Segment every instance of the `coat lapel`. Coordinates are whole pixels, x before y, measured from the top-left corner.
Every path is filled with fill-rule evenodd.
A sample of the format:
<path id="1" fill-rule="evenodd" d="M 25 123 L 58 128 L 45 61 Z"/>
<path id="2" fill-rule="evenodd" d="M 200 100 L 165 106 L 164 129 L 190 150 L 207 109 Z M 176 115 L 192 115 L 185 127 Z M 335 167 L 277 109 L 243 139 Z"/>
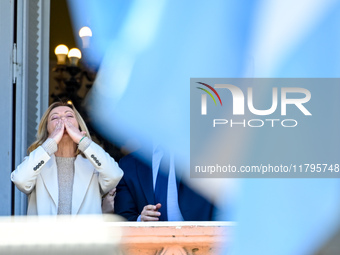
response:
<path id="1" fill-rule="evenodd" d="M 139 182 L 140 182 L 140 186 L 141 186 L 148 203 L 149 204 L 155 204 L 154 192 L 153 187 L 153 181 L 152 168 L 149 166 L 143 163 L 141 163 L 137 161 L 138 163 L 136 168 Z"/>
<path id="2" fill-rule="evenodd" d="M 58 206 L 58 194 L 59 196 L 58 189 L 58 175 L 56 161 L 54 154 L 53 156 L 52 154 L 51 158 L 46 164 L 42 170 L 40 174 L 43 181 L 47 190 L 49 193 L 54 203 L 56 209 Z"/>
<path id="3" fill-rule="evenodd" d="M 78 155 L 75 161 L 75 170 L 73 187 L 72 202 L 72 215 L 77 214 L 83 201 L 88 188 L 94 173 L 94 168 L 91 164 L 91 163 L 85 160 L 82 156 Z M 89 166 L 90 163 L 90 168 Z"/>

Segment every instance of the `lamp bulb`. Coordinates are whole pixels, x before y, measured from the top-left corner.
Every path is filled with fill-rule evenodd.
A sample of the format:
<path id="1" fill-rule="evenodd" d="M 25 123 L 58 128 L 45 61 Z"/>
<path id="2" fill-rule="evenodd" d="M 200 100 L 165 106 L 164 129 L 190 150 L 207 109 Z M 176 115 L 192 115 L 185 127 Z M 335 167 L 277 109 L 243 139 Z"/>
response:
<path id="1" fill-rule="evenodd" d="M 86 37 L 87 36 L 92 37 L 92 32 L 90 28 L 86 26 L 82 27 L 79 31 L 79 35 L 82 39 L 82 37 Z"/>

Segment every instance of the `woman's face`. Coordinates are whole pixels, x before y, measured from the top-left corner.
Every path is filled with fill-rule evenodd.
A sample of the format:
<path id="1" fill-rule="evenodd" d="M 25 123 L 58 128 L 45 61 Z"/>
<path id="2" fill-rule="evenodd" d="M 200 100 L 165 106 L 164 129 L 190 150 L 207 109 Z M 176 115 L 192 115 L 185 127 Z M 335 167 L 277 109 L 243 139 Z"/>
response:
<path id="1" fill-rule="evenodd" d="M 68 121 L 73 125 L 79 129 L 79 125 L 78 123 L 74 112 L 70 107 L 66 106 L 60 106 L 55 108 L 50 112 L 50 113 L 48 117 L 47 124 L 47 128 L 48 134 L 51 134 L 54 130 L 59 120 L 64 121 L 62 120 L 66 120 Z M 66 129 L 64 129 L 64 134 L 67 134 Z"/>

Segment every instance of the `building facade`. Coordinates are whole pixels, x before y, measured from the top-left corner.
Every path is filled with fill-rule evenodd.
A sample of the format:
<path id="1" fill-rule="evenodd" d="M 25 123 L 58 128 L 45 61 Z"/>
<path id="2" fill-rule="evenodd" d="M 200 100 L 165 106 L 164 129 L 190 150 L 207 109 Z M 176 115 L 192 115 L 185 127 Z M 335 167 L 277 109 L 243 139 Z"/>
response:
<path id="1" fill-rule="evenodd" d="M 38 124 L 43 112 L 48 108 L 49 88 L 49 50 L 50 0 L 0 0 L 0 45 L 1 49 L 0 54 L 0 66 L 1 70 L 0 75 L 0 99 L 1 105 L 0 109 L 1 125 L 0 137 L 1 141 L 0 150 L 0 158 L 2 163 L 0 173 L 0 216 L 13 215 L 22 215 L 26 213 L 27 200 L 25 195 L 15 188 L 10 179 L 10 175 L 13 170 L 23 159 L 27 154 L 26 152 L 28 145 L 34 141 Z"/>

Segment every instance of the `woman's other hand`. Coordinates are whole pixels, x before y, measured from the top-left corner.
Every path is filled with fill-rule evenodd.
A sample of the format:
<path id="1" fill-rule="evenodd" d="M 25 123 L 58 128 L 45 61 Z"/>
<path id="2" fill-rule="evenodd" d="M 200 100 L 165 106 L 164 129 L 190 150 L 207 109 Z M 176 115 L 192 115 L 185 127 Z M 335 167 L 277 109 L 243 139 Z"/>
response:
<path id="1" fill-rule="evenodd" d="M 84 131 L 80 131 L 79 128 L 75 127 L 69 120 L 65 119 L 63 121 L 67 132 L 68 134 L 75 143 L 79 144 L 80 140 L 85 136 L 86 132 Z"/>
<path id="2" fill-rule="evenodd" d="M 116 193 L 116 188 L 114 188 L 103 198 L 102 205 L 102 212 L 105 214 L 110 213 L 114 213 L 114 200 Z"/>
<path id="3" fill-rule="evenodd" d="M 50 135 L 49 138 L 51 138 L 55 140 L 58 145 L 63 136 L 64 132 L 64 127 L 65 129 L 63 121 L 59 119 L 56 125 L 54 130 L 53 131 Z"/>

